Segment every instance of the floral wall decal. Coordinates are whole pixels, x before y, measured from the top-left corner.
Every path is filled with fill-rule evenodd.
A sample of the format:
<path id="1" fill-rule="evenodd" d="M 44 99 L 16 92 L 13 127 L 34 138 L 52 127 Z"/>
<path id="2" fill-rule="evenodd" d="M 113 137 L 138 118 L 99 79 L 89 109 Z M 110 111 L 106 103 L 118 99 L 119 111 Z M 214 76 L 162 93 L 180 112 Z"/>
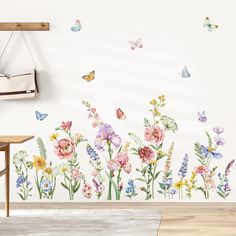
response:
<path id="1" fill-rule="evenodd" d="M 195 193 L 200 191 L 205 199 L 210 199 L 211 194 L 216 194 L 221 198 L 225 199 L 231 194 L 231 188 L 229 182 L 229 176 L 235 161 L 230 161 L 223 172 L 217 172 L 219 163 L 224 156 L 219 149 L 226 143 L 222 136 L 224 129 L 218 126 L 213 128 L 213 135 L 205 131 L 207 143 L 202 144 L 197 142 L 193 145 L 198 164 L 193 168 L 189 168 L 193 159 L 186 152 L 182 159 L 178 158 L 179 168 L 173 168 L 174 151 L 175 147 L 174 141 L 163 144 L 169 132 L 174 134 L 179 129 L 175 120 L 163 113 L 166 105 L 166 97 L 162 95 L 150 101 L 149 118 L 144 117 L 143 139 L 139 137 L 133 132 L 127 132 L 130 140 L 124 142 L 120 135 L 115 131 L 111 125 L 103 121 L 96 108 L 86 101 L 82 101 L 88 112 L 87 118 L 91 122 L 92 128 L 97 129 L 93 142 L 89 141 L 80 133 L 72 131 L 72 121 L 63 121 L 48 138 L 53 142 L 52 149 L 54 153 L 53 157 L 48 158 L 47 151 L 42 138 L 37 138 L 38 154 L 30 157 L 26 151 L 20 151 L 14 155 L 13 162 L 17 176 L 16 183 L 20 199 L 27 200 L 32 196 L 32 191 L 36 189 L 39 199 L 53 200 L 59 188 L 67 192 L 69 200 L 83 199 L 112 200 L 134 199 L 139 195 L 144 195 L 144 200 L 171 199 L 191 199 Z M 84 161 L 92 168 L 91 173 L 85 172 L 87 166 L 81 165 L 81 151 L 86 153 L 87 157 Z"/>

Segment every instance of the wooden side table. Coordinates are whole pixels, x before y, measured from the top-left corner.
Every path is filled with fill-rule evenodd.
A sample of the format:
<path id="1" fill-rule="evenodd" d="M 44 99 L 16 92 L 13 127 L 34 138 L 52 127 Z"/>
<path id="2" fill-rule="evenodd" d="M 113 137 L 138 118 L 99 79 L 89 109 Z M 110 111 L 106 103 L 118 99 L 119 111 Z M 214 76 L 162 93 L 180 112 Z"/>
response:
<path id="1" fill-rule="evenodd" d="M 5 170 L 4 168 L 1 172 L 0 170 L 0 177 L 4 175 L 5 175 L 5 190 L 6 202 L 5 206 L 6 212 L 6 216 L 9 217 L 10 203 L 10 144 L 16 144 L 23 143 L 34 138 L 34 136 L 0 136 L 0 151 L 4 151 L 5 153 Z"/>

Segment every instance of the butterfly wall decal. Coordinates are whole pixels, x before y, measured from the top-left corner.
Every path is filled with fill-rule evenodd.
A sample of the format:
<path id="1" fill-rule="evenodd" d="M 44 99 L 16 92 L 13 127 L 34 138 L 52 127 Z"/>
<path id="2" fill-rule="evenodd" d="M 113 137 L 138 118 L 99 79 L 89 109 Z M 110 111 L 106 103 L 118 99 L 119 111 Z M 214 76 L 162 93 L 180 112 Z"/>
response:
<path id="1" fill-rule="evenodd" d="M 40 111 L 35 111 L 35 115 L 37 120 L 42 121 L 46 118 L 47 118 L 48 114 L 39 112 Z"/>
<path id="2" fill-rule="evenodd" d="M 75 22 L 74 26 L 71 27 L 71 31 L 73 32 L 77 32 L 81 30 L 81 24 L 79 20 L 77 19 Z"/>
<path id="3" fill-rule="evenodd" d="M 205 19 L 204 28 L 208 28 L 206 29 L 210 32 L 218 28 L 218 25 L 216 25 L 211 23 L 209 17 L 206 17 Z"/>
<path id="4" fill-rule="evenodd" d="M 119 120 L 125 120 L 126 118 L 126 116 L 123 111 L 119 108 L 117 109 L 116 110 L 116 115 Z"/>
<path id="5" fill-rule="evenodd" d="M 88 82 L 89 82 L 95 79 L 95 71 L 94 70 L 89 73 L 89 74 L 82 76 L 82 78 Z"/>
<path id="6" fill-rule="evenodd" d="M 133 50 L 137 48 L 142 48 L 143 46 L 141 38 L 139 38 L 135 41 L 129 41 L 130 47 L 131 45 L 131 50 Z"/>
<path id="7" fill-rule="evenodd" d="M 184 66 L 180 74 L 181 77 L 184 78 L 190 78 L 191 75 L 190 74 L 186 66 Z"/>
<path id="8" fill-rule="evenodd" d="M 200 112 L 198 112 L 198 120 L 203 123 L 206 123 L 207 121 L 206 112 L 204 111 Z"/>

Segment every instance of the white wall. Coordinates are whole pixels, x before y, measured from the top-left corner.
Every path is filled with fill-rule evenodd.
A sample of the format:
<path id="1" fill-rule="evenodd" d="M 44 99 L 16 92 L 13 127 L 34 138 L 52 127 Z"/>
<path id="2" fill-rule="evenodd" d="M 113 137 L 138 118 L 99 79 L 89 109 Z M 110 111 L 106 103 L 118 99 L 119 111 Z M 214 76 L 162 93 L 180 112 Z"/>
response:
<path id="1" fill-rule="evenodd" d="M 53 146 L 48 137 L 62 120 L 73 120 L 73 130 L 83 133 L 92 144 L 97 131 L 91 128 L 85 108 L 80 100 L 87 100 L 96 107 L 103 120 L 107 121 L 124 140 L 129 140 L 128 132 L 136 132 L 141 138 L 143 134 L 143 117 L 148 117 L 149 101 L 158 95 L 165 94 L 167 99 L 166 113 L 177 121 L 180 130 L 174 135 L 168 135 L 166 143 L 176 142 L 173 158 L 173 168 L 175 179 L 185 153 L 190 155 L 189 171 L 197 165 L 197 158 L 194 154 L 193 145 L 195 141 L 206 143 L 205 130 L 211 131 L 214 126 L 218 125 L 224 127 L 226 144 L 221 150 L 224 155 L 223 159 L 215 162 L 219 167 L 219 171 L 223 171 L 229 161 L 235 158 L 235 107 L 234 103 L 236 99 L 235 88 L 236 73 L 234 68 L 236 48 L 235 43 L 236 39 L 235 26 L 236 17 L 235 12 L 236 3 L 232 0 L 225 1 L 211 0 L 189 1 L 185 0 L 173 1 L 139 1 L 109 0 L 91 1 L 73 0 L 69 1 L 1 0 L 0 22 L 29 21 L 50 21 L 50 32 L 25 32 L 26 36 L 36 60 L 39 69 L 40 97 L 34 100 L 24 101 L 0 101 L 0 134 L 30 134 L 42 137 L 47 147 L 50 160 L 57 164 L 58 159 L 53 152 Z M 21 38 L 16 32 L 4 59 L 0 64 L 0 69 L 6 72 L 15 72 L 31 68 L 31 62 Z M 31 156 L 38 152 L 35 140 L 24 144 L 12 146 L 12 153 L 22 149 L 27 150 Z M 81 168 L 89 177 L 91 170 L 83 145 L 80 149 Z M 232 192 L 226 201 L 236 201 L 236 170 L 235 165 L 229 177 L 231 181 Z M 203 26 L 206 15 L 220 27 L 216 30 L 209 33 Z M 128 42 L 141 37 L 143 41 L 144 48 L 131 51 Z M 12 193 L 11 200 L 18 201 L 15 185 L 16 176 L 12 167 L 11 174 Z M 88 84 L 80 77 L 92 70 L 96 70 L 96 79 Z M 59 186 L 54 201 L 68 201 L 67 193 Z M 46 112 L 50 115 L 42 123 L 36 120 L 34 114 L 35 110 Z M 196 113 L 205 109 L 209 120 L 206 124 L 198 122 Z M 128 118 L 124 121 L 117 120 L 115 113 L 116 107 L 122 107 Z M 82 30 L 76 34 L 69 29 L 77 18 L 82 22 Z M 189 69 L 192 78 L 182 79 L 179 75 L 180 69 L 186 65 Z M 10 32 L 0 32 L 0 50 L 2 50 Z M 197 190 L 190 201 L 205 201 L 201 193 Z M 223 201 L 215 192 L 211 197 L 210 201 Z M 131 157 L 133 167 L 141 162 L 135 157 Z M 141 192 L 133 201 L 142 201 L 144 197 Z M 37 192 L 33 193 L 32 201 L 38 201 Z M 78 195 L 76 201 L 87 200 Z M 133 171 L 128 177 L 138 175 Z M 161 195 L 157 201 L 165 201 Z M 0 200 L 5 197 L 1 191 Z M 90 201 L 96 201 L 95 195 Z M 106 193 L 101 200 L 106 200 Z M 0 184 L 4 183 L 1 177 Z M 129 200 L 123 196 L 124 201 Z"/>

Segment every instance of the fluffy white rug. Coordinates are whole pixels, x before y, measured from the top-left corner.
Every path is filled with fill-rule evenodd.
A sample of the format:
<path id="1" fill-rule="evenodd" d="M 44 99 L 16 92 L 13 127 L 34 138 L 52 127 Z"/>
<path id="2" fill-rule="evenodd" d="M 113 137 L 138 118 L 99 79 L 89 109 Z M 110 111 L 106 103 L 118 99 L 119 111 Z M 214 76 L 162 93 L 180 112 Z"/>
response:
<path id="1" fill-rule="evenodd" d="M 161 218 L 160 211 L 156 209 L 71 209 L 56 209 L 48 210 L 11 210 L 11 218 L 5 218 L 3 209 L 0 212 L 0 235 L 7 236 L 76 236 L 143 236 L 157 236 L 157 234 Z"/>

